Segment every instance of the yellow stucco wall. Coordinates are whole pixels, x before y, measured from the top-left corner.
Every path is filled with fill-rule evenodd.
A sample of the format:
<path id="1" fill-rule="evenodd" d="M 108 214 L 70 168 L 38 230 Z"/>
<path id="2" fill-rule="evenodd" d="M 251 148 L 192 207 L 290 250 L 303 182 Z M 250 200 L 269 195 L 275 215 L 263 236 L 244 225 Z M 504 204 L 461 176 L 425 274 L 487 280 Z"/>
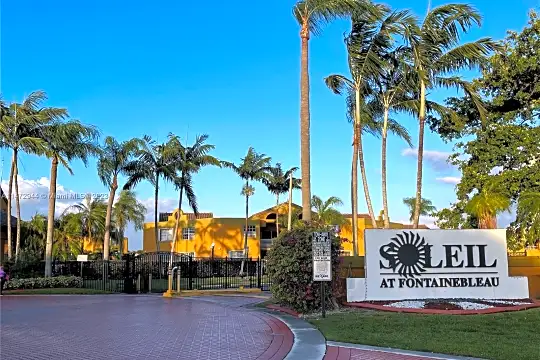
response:
<path id="1" fill-rule="evenodd" d="M 214 257 L 219 258 L 223 258 L 228 256 L 230 251 L 238 251 L 243 250 L 244 245 L 243 230 L 245 223 L 245 219 L 239 218 L 212 218 L 200 219 L 188 221 L 185 214 L 182 213 L 174 252 L 181 253 L 194 253 L 194 257 L 210 257 L 212 253 L 211 246 L 214 242 Z M 255 258 L 260 257 L 260 229 L 261 221 L 257 220 L 249 220 L 247 224 L 256 226 L 256 237 L 252 238 L 248 238 L 248 257 Z M 156 250 L 154 223 L 145 223 L 143 231 L 143 252 L 155 252 Z M 158 223 L 158 230 L 166 228 L 174 229 L 176 211 L 166 221 Z M 182 229 L 185 227 L 193 227 L 195 231 L 194 239 L 184 240 L 182 237 Z M 171 251 L 172 241 L 160 241 L 160 251 Z"/>
<path id="2" fill-rule="evenodd" d="M 90 241 L 89 239 L 85 238 L 83 243 L 84 253 L 91 253 L 102 252 L 103 245 L 102 242 Z M 122 249 L 122 254 L 126 254 L 128 251 L 128 238 L 124 238 L 123 242 L 122 243 L 123 251 Z M 111 246 L 111 250 L 115 248 L 115 246 Z"/>

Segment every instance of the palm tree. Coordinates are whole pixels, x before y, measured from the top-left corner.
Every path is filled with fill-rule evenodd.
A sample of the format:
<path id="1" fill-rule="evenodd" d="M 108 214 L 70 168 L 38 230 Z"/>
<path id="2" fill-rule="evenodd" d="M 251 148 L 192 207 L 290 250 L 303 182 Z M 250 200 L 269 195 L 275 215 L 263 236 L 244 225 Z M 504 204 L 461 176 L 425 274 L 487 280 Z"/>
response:
<path id="1" fill-rule="evenodd" d="M 431 200 L 423 198 L 420 205 L 419 213 L 423 216 L 429 216 L 438 210 L 436 208 L 433 204 Z M 410 221 L 413 222 L 416 211 L 416 198 L 413 197 L 403 198 L 403 203 L 409 208 L 410 216 Z"/>
<path id="2" fill-rule="evenodd" d="M 244 272 L 244 261 L 248 256 L 248 229 L 249 207 L 249 199 L 254 193 L 254 189 L 249 182 L 260 181 L 266 179 L 271 168 L 271 158 L 262 153 L 258 153 L 251 147 L 250 147 L 245 157 L 241 159 L 241 162 L 237 165 L 233 163 L 225 161 L 221 162 L 223 166 L 232 170 L 245 181 L 242 191 L 242 195 L 245 196 L 245 215 L 244 238 L 244 259 L 241 266 L 240 276 L 243 276 Z"/>
<path id="3" fill-rule="evenodd" d="M 82 213 L 65 213 L 55 220 L 54 237 L 54 241 L 52 249 L 52 253 L 54 257 L 65 261 L 67 260 L 74 259 L 78 254 L 83 254 L 84 242 L 84 238 L 82 217 Z"/>
<path id="4" fill-rule="evenodd" d="M 18 156 L 20 151 L 33 154 L 38 154 L 44 151 L 44 142 L 41 136 L 40 127 L 53 120 L 63 118 L 66 114 L 65 109 L 47 108 L 41 107 L 42 103 L 47 99 L 47 95 L 42 91 L 36 91 L 28 95 L 21 104 L 13 103 L 8 107 L 2 106 L 2 120 L 0 123 L 0 137 L 1 141 L 5 147 L 9 147 L 13 153 L 8 185 L 8 212 L 7 216 L 8 226 L 8 238 L 11 238 L 11 231 L 12 185 L 14 185 L 17 217 L 15 258 L 17 259 L 20 250 L 21 226 L 20 200 L 18 188 Z M 12 244 L 8 241 L 8 257 L 12 258 Z"/>
<path id="5" fill-rule="evenodd" d="M 78 204 L 73 205 L 67 208 L 64 213 L 73 211 L 80 214 L 80 219 L 84 233 L 88 238 L 89 242 L 93 242 L 106 232 L 106 224 L 107 204 L 105 204 L 103 200 L 92 198 L 91 194 L 87 194 L 83 202 Z M 104 259 L 108 260 L 108 257 Z"/>
<path id="6" fill-rule="evenodd" d="M 500 192 L 492 185 L 490 186 L 484 186 L 479 193 L 473 196 L 471 200 L 466 203 L 465 210 L 466 212 L 478 218 L 478 224 L 480 229 L 493 229 L 497 228 L 497 215 L 510 209 L 511 201 L 507 196 Z"/>
<path id="7" fill-rule="evenodd" d="M 267 177 L 263 181 L 269 192 L 276 196 L 276 232 L 279 236 L 279 213 L 280 195 L 288 192 L 293 189 L 301 189 L 301 180 L 295 178 L 291 175 L 299 168 L 293 167 L 288 170 L 284 172 L 282 168 L 280 163 L 277 163 L 275 167 L 271 167 L 268 172 Z M 290 181 L 292 177 L 292 187 L 290 190 Z"/>
<path id="8" fill-rule="evenodd" d="M 418 155 L 417 160 L 416 203 L 413 224 L 414 229 L 418 227 L 421 207 L 422 175 L 425 121 L 426 117 L 426 96 L 428 90 L 441 86 L 446 88 L 453 87 L 464 90 L 471 98 L 480 112 L 482 118 L 485 114 L 485 110 L 480 99 L 474 92 L 470 84 L 459 77 L 449 75 L 465 68 L 473 69 L 484 63 L 488 54 L 499 46 L 489 38 L 483 38 L 476 41 L 459 45 L 460 37 L 460 28 L 464 34 L 474 25 L 481 25 L 481 16 L 471 5 L 459 4 L 447 4 L 435 8 L 428 12 L 422 24 L 406 36 L 411 48 L 412 60 L 418 83 L 420 104 L 418 113 L 419 125 Z"/>
<path id="9" fill-rule="evenodd" d="M 120 192 L 118 200 L 114 205 L 112 212 L 113 217 L 116 228 L 116 233 L 119 243 L 120 252 L 122 252 L 124 235 L 128 223 L 132 223 L 136 230 L 142 230 L 146 213 L 146 209 L 144 205 L 137 200 L 135 192 L 128 190 L 124 190 Z"/>
<path id="10" fill-rule="evenodd" d="M 380 134 L 381 127 L 374 119 L 381 110 L 375 105 L 366 101 L 371 92 L 370 83 L 374 78 L 378 78 L 383 72 L 384 63 L 383 59 L 391 50 L 394 44 L 394 34 L 404 34 L 414 21 L 414 17 L 410 15 L 407 11 L 391 12 L 389 8 L 383 5 L 375 5 L 353 12 L 352 30 L 345 38 L 345 43 L 347 48 L 349 68 L 352 78 L 349 79 L 341 75 L 329 75 L 325 80 L 326 85 L 336 94 L 347 94 L 348 114 L 352 111 L 353 127 L 353 153 L 351 175 L 352 229 L 353 237 L 353 246 L 356 252 L 357 245 L 358 207 L 358 197 L 357 193 L 358 183 L 357 176 L 359 162 L 367 208 L 374 228 L 377 228 L 377 224 L 370 196 L 365 168 L 362 140 L 362 134 L 365 130 Z M 402 132 L 404 136 L 408 136 L 404 128 L 394 122 L 393 127 L 396 132 Z"/>
<path id="11" fill-rule="evenodd" d="M 145 180 L 151 183 L 154 188 L 154 230 L 156 245 L 156 252 L 160 251 L 159 241 L 158 218 L 159 182 L 161 178 L 172 183 L 176 182 L 175 167 L 175 150 L 173 140 L 169 139 L 166 143 L 158 144 L 148 136 L 144 136 L 140 148 L 136 151 L 137 159 L 130 161 L 125 167 L 125 172 L 128 176 L 128 180 L 122 189 L 129 190 L 133 188 L 140 182 Z"/>
<path id="12" fill-rule="evenodd" d="M 314 195 L 312 199 L 312 208 L 316 215 L 316 224 L 327 227 L 336 225 L 340 226 L 345 225 L 347 221 L 343 214 L 334 207 L 343 205 L 342 201 L 337 197 L 332 196 L 325 200 L 323 200 L 317 196 Z"/>
<path id="13" fill-rule="evenodd" d="M 389 213 L 389 209 L 387 197 L 387 140 L 390 121 L 389 116 L 391 111 L 403 111 L 414 112 L 415 101 L 411 97 L 410 75 L 411 70 L 405 60 L 406 50 L 404 47 L 399 47 L 385 55 L 385 62 L 379 75 L 373 79 L 374 97 L 379 102 L 383 109 L 382 139 L 381 146 L 381 167 L 382 195 L 384 214 L 384 228 L 390 228 Z M 396 128 L 400 127 L 400 137 L 404 139 L 408 145 L 412 147 L 412 141 L 407 130 L 396 123 Z"/>
<path id="14" fill-rule="evenodd" d="M 105 222 L 105 228 L 103 244 L 103 259 L 108 260 L 109 256 L 112 210 L 116 192 L 118 188 L 118 176 L 125 173 L 125 168 L 141 143 L 140 139 L 133 139 L 120 143 L 109 135 L 105 140 L 97 166 L 98 170 L 98 175 L 102 183 L 109 188 L 109 194 Z"/>
<path id="15" fill-rule="evenodd" d="M 86 166 L 90 156 L 99 155 L 100 151 L 99 147 L 96 142 L 99 137 L 99 131 L 93 126 L 89 125 L 85 125 L 76 120 L 70 120 L 65 122 L 55 121 L 43 128 L 42 135 L 46 143 L 46 148 L 43 153 L 47 158 L 51 159 L 51 168 L 49 194 L 47 234 L 46 242 L 45 263 L 45 276 L 48 277 L 52 275 L 52 259 L 54 228 L 54 220 L 56 200 L 56 189 L 58 165 L 61 164 L 67 169 L 70 174 L 73 174 L 69 163 L 76 159 L 80 159 Z"/>
<path id="16" fill-rule="evenodd" d="M 308 60 L 309 52 L 309 39 L 312 34 L 318 35 L 324 25 L 338 18 L 349 17 L 354 8 L 359 6 L 359 0 L 298 0 L 293 7 L 293 13 L 301 28 L 300 34 L 301 40 L 301 67 L 300 82 L 301 92 L 300 97 L 301 155 L 302 195 L 303 220 L 309 222 L 311 218 L 310 204 L 311 200 L 310 163 L 310 101 L 309 78 Z"/>
<path id="17" fill-rule="evenodd" d="M 212 165 L 221 167 L 221 162 L 216 158 L 208 154 L 216 147 L 210 144 L 204 144 L 208 138 L 208 135 L 197 136 L 195 142 L 192 146 L 186 147 L 182 145 L 180 139 L 172 134 L 169 135 L 176 153 L 176 169 L 179 174 L 176 179 L 175 183 L 176 187 L 179 191 L 178 212 L 176 219 L 171 250 L 171 255 L 169 261 L 169 270 L 172 270 L 173 255 L 178 235 L 179 226 L 182 207 L 183 195 L 185 191 L 188 202 L 194 213 L 198 215 L 198 210 L 197 201 L 193 186 L 193 179 L 192 175 L 198 173 L 203 167 Z"/>

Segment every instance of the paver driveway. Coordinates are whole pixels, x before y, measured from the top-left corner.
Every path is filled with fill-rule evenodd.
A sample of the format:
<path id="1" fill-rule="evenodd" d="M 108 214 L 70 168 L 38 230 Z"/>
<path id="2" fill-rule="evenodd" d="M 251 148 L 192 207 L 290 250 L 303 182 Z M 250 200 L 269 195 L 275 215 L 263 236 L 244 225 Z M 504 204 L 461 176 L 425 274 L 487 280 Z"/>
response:
<path id="1" fill-rule="evenodd" d="M 292 344 L 292 333 L 285 334 L 278 321 L 266 315 L 241 307 L 244 303 L 209 301 L 200 301 L 196 299 L 165 299 L 160 297 L 112 295 L 93 296 L 5 296 L 1 299 L 0 358 L 12 360 L 73 359 L 87 360 L 92 359 L 207 359 L 218 360 L 283 358 Z"/>

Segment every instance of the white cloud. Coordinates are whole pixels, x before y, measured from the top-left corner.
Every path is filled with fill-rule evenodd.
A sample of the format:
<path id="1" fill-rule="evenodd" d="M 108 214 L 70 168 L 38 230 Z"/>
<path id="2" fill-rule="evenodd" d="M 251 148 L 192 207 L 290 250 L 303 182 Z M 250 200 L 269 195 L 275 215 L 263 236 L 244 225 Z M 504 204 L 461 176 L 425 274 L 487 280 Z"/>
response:
<path id="1" fill-rule="evenodd" d="M 436 178 L 436 181 L 441 182 L 447 184 L 453 184 L 455 185 L 460 183 L 461 179 L 460 177 L 447 176 L 445 177 L 440 177 Z"/>
<path id="2" fill-rule="evenodd" d="M 171 212 L 176 209 L 178 204 L 178 199 L 166 198 L 164 199 L 159 199 L 158 204 L 158 213 L 165 212 Z M 155 201 L 154 197 L 152 197 L 147 199 L 139 200 L 147 209 L 147 213 L 145 219 L 146 222 L 154 222 L 154 215 Z"/>
<path id="3" fill-rule="evenodd" d="M 453 164 L 448 163 L 448 159 L 451 154 L 452 153 L 433 150 L 424 150 L 423 157 L 425 162 L 429 164 L 435 171 L 442 172 L 450 170 L 454 168 Z M 411 157 L 418 158 L 418 149 L 406 148 L 402 152 L 402 156 Z"/>
<path id="4" fill-rule="evenodd" d="M 21 218 L 27 220 L 37 213 L 46 215 L 48 212 L 48 204 L 50 183 L 48 178 L 44 177 L 37 179 L 25 179 L 18 175 L 19 195 L 21 206 Z M 61 184 L 57 184 L 57 188 L 55 212 L 55 216 L 60 216 L 71 206 L 85 201 L 85 193 L 77 192 L 67 188 Z M 142 232 L 136 230 L 130 225 L 126 231 L 126 235 L 129 239 L 130 249 L 138 249 L 142 248 Z M 158 212 L 172 212 L 177 206 L 177 199 L 169 198 L 159 199 L 158 206 Z M 138 199 L 148 209 L 145 218 L 145 222 L 153 222 L 154 218 L 154 198 Z M 8 180 L 3 180 L 0 185 L 7 197 L 8 191 Z M 93 193 L 107 201 L 108 193 Z M 13 214 L 15 217 L 15 206 L 13 201 Z M 12 198 L 15 197 L 14 187 Z M 115 201 L 119 198 L 117 194 Z"/>
<path id="5" fill-rule="evenodd" d="M 19 175 L 18 180 L 19 196 L 21 207 L 21 218 L 28 219 L 36 213 L 47 214 L 48 210 L 48 202 L 50 195 L 50 183 L 48 178 L 44 177 L 36 180 L 26 179 Z M 59 216 L 71 206 L 84 200 L 84 194 L 67 189 L 62 184 L 56 184 L 56 197 L 55 216 Z M 8 193 L 8 180 L 3 180 L 1 185 L 6 197 Z M 13 184 L 12 195 L 12 199 L 15 199 L 15 189 Z M 15 212 L 15 205 L 13 208 Z"/>

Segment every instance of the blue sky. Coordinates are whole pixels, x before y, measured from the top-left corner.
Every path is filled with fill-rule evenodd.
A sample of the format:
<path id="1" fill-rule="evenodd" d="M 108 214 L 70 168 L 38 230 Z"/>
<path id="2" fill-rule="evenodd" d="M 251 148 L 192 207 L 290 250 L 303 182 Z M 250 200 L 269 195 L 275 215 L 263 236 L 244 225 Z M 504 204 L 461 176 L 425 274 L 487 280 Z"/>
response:
<path id="1" fill-rule="evenodd" d="M 198 134 L 210 134 L 209 142 L 216 146 L 215 155 L 221 159 L 238 162 L 250 146 L 288 167 L 299 165 L 299 27 L 290 13 L 294 1 L 257 2 L 241 0 L 230 2 L 211 0 L 199 3 L 164 0 L 155 5 L 146 1 L 117 1 L 95 0 L 91 2 L 20 0 L 3 2 L 1 9 L 1 67 L 0 90 L 5 101 L 19 101 L 31 91 L 41 89 L 49 93 L 48 105 L 68 108 L 72 117 L 99 127 L 104 136 L 111 135 L 122 140 L 147 134 L 162 142 L 170 131 L 191 142 Z M 342 39 L 349 23 L 341 20 L 328 26 L 322 36 L 311 38 L 312 192 L 321 197 L 338 196 L 344 201 L 343 212 L 350 212 L 350 190 L 351 131 L 345 117 L 343 98 L 333 94 L 324 86 L 323 77 L 335 73 L 347 74 L 346 54 Z M 243 216 L 244 203 L 240 193 L 243 182 L 229 170 L 207 168 L 194 178 L 200 211 L 212 212 L 217 216 Z M 501 40 L 508 30 L 519 30 L 526 24 L 528 10 L 540 4 L 538 0 L 514 0 L 509 7 L 502 1 L 475 0 L 469 2 L 483 14 L 483 28 L 472 30 L 463 40 L 472 40 L 486 35 Z M 423 196 L 432 200 L 438 208 L 447 207 L 454 199 L 454 184 L 448 183 L 459 176 L 459 172 L 445 164 L 445 157 L 452 149 L 451 144 L 445 144 L 433 133 L 426 136 L 427 159 L 425 165 Z M 408 220 L 408 212 L 401 199 L 415 194 L 415 156 L 402 155 L 407 144 L 391 137 L 388 150 L 389 166 L 388 179 L 391 220 Z M 58 182 L 65 191 L 101 193 L 107 191 L 96 176 L 95 161 L 91 161 L 86 169 L 81 162 L 73 162 L 74 177 L 63 169 L 59 171 Z M 46 189 L 51 163 L 46 159 L 22 155 L 20 174 L 25 181 L 20 192 Z M 380 140 L 368 137 L 364 142 L 370 190 L 375 210 L 382 209 L 380 185 Z M 250 205 L 253 212 L 272 206 L 275 200 L 261 185 L 257 185 Z M 171 184 L 161 184 L 160 211 L 172 210 L 177 196 Z M 23 204 L 23 219 L 46 209 L 46 202 L 34 201 Z M 425 15 L 428 0 L 411 0 L 406 5 L 419 16 Z M 416 144 L 417 128 L 415 119 L 397 114 L 397 119 L 407 126 Z M 142 201 L 151 205 L 152 190 L 149 184 L 141 184 L 136 190 Z M 10 154 L 3 149 L 3 182 L 9 176 Z M 141 234 L 130 230 L 131 249 L 141 248 Z M 432 99 L 441 100 L 454 92 L 438 91 L 432 94 Z M 392 0 L 386 4 L 402 8 L 402 1 Z M 359 209 L 365 212 L 362 189 Z M 301 202 L 299 192 L 294 195 L 294 202 Z M 446 2 L 433 0 L 433 7 Z"/>

